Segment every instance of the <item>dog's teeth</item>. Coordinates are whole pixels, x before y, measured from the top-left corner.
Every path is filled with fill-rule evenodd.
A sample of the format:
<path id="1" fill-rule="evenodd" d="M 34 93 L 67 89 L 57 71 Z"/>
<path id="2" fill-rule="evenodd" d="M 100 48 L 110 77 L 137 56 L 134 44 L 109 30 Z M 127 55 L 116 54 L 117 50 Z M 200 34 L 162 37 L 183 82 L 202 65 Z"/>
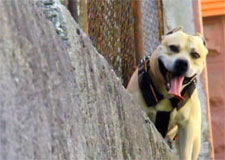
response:
<path id="1" fill-rule="evenodd" d="M 169 82 L 165 85 L 167 85 L 167 89 L 171 88 L 170 87 L 170 83 Z"/>

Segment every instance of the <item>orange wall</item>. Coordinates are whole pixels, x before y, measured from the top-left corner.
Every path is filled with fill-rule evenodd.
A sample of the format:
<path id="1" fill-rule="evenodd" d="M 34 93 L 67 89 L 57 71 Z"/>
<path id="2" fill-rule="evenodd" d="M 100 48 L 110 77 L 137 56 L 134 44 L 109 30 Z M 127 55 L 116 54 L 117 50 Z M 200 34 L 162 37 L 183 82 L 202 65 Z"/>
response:
<path id="1" fill-rule="evenodd" d="M 211 117 L 212 123 L 213 138 L 215 158 L 216 160 L 220 160 L 225 159 L 225 143 L 224 139 L 225 135 L 225 123 L 224 125 L 225 119 L 225 0 L 201 0 L 202 16 L 203 17 L 204 35 L 208 44 L 209 54 L 207 60 L 208 80 L 209 88 Z"/>
<path id="2" fill-rule="evenodd" d="M 207 59 L 208 75 L 209 93 L 210 97 L 211 115 L 213 135 L 214 148 L 215 158 L 216 160 L 220 160 L 225 159 L 225 139 L 224 141 L 225 133 L 225 15 L 223 16 L 216 16 L 218 17 L 212 16 L 203 18 L 204 34 L 208 44 L 209 54 Z"/>

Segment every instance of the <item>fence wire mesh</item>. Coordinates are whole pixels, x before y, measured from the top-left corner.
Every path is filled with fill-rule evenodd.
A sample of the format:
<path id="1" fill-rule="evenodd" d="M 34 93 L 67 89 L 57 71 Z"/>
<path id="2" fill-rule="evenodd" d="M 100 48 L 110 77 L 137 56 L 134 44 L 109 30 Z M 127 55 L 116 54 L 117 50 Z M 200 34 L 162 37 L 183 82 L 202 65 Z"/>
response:
<path id="1" fill-rule="evenodd" d="M 61 0 L 65 3 L 64 1 L 67 1 L 68 5 L 72 1 L 76 1 L 77 7 L 78 8 L 79 22 L 84 30 L 87 32 L 96 48 L 107 60 L 112 66 L 118 77 L 120 77 L 125 87 L 136 67 L 137 62 L 136 62 L 135 43 L 134 21 L 133 8 L 133 0 L 65 0 Z M 159 12 L 159 0 L 140 0 L 141 4 L 142 11 L 144 40 L 144 55 L 151 55 L 154 49 L 158 46 L 160 37 L 160 27 L 159 22 L 163 20 L 160 19 Z M 85 15 L 87 12 L 87 18 Z"/>
<path id="2" fill-rule="evenodd" d="M 131 75 L 134 70 L 135 66 L 135 54 L 134 31 L 134 23 L 132 7 L 132 1 L 128 0 L 89 0 L 87 4 L 88 6 L 88 27 L 89 35 L 94 44 L 98 50 L 108 61 L 113 67 L 117 75 L 123 80 L 123 84 L 126 86 Z"/>

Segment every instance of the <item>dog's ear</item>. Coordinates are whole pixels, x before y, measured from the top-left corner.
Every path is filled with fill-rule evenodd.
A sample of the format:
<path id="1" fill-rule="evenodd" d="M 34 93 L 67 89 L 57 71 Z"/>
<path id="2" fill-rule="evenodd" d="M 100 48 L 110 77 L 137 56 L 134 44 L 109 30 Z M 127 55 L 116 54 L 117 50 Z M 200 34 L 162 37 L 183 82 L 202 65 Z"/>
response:
<path id="1" fill-rule="evenodd" d="M 183 26 L 179 26 L 175 28 L 170 30 L 165 34 L 168 35 L 169 35 L 179 31 L 183 31 Z"/>
<path id="2" fill-rule="evenodd" d="M 161 39 L 163 39 L 168 35 L 172 34 L 179 31 L 183 31 L 183 26 L 178 26 L 180 27 L 177 27 L 168 31 L 166 34 L 161 37 Z"/>
<path id="3" fill-rule="evenodd" d="M 205 39 L 203 35 L 200 33 L 196 33 L 196 36 L 200 37 L 202 39 L 203 43 L 203 44 L 207 49 L 207 44 Z"/>

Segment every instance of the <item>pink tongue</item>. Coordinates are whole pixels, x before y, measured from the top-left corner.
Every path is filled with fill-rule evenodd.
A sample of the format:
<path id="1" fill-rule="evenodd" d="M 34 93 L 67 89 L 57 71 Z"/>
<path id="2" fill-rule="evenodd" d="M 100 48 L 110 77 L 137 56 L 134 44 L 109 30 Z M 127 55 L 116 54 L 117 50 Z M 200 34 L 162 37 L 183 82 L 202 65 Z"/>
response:
<path id="1" fill-rule="evenodd" d="M 168 93 L 172 95 L 173 95 L 181 100 L 184 100 L 184 96 L 183 98 L 180 93 L 181 92 L 181 88 L 184 78 L 184 76 L 180 76 L 180 77 L 173 78 L 171 81 L 171 85 L 170 89 Z"/>

